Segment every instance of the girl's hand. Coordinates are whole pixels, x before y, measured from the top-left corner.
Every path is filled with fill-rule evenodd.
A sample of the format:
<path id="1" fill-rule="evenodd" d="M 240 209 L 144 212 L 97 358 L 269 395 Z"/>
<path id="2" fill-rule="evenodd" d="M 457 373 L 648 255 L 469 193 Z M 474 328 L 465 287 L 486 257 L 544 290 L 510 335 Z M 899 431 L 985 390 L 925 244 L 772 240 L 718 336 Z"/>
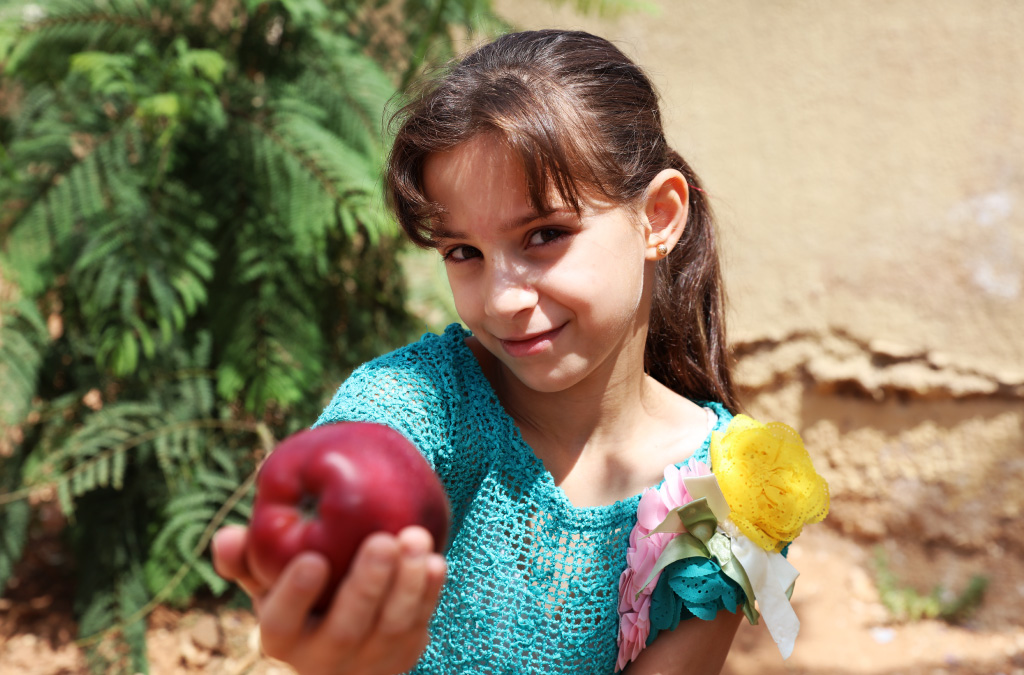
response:
<path id="1" fill-rule="evenodd" d="M 215 568 L 222 577 L 237 583 L 252 597 L 260 625 L 262 645 L 265 654 L 288 663 L 303 675 L 330 675 L 347 673 L 388 674 L 405 672 L 413 667 L 428 644 L 428 623 L 435 609 L 446 574 L 446 564 L 443 557 L 433 552 L 431 536 L 423 527 L 407 527 L 396 536 L 384 533 L 373 534 L 363 542 L 326 615 L 312 618 L 309 613 L 328 577 L 328 562 L 321 554 L 307 552 L 295 557 L 271 588 L 262 587 L 249 573 L 244 559 L 246 528 L 235 526 L 224 528 L 214 536 L 212 551 Z"/>

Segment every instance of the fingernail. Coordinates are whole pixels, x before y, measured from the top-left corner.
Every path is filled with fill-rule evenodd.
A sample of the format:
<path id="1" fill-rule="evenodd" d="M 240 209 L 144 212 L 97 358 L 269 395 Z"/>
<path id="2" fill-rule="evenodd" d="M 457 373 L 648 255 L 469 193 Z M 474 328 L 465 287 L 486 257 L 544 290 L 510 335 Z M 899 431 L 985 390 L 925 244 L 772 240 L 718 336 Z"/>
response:
<path id="1" fill-rule="evenodd" d="M 427 538 L 415 538 L 402 540 L 402 550 L 405 555 L 413 557 L 420 557 L 430 552 L 430 547 Z"/>
<path id="2" fill-rule="evenodd" d="M 437 554 L 430 554 L 427 561 L 428 572 L 437 575 L 441 575 L 446 573 L 447 565 L 446 559 L 444 557 Z"/>

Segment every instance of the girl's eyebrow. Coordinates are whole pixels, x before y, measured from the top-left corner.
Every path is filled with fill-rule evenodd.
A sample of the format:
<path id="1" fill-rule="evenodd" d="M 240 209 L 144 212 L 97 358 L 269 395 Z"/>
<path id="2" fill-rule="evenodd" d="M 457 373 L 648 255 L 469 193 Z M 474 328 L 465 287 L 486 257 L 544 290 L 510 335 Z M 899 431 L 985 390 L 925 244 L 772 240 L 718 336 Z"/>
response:
<path id="1" fill-rule="evenodd" d="M 503 233 L 514 231 L 539 219 L 551 216 L 557 214 L 568 214 L 574 212 L 569 208 L 561 209 L 561 208 L 543 212 L 537 211 L 531 211 L 519 217 L 510 220 L 504 223 L 499 226 L 499 231 Z M 443 225 L 433 228 L 433 240 L 436 241 L 450 239 L 462 239 L 468 236 L 465 232 L 447 229 Z"/>

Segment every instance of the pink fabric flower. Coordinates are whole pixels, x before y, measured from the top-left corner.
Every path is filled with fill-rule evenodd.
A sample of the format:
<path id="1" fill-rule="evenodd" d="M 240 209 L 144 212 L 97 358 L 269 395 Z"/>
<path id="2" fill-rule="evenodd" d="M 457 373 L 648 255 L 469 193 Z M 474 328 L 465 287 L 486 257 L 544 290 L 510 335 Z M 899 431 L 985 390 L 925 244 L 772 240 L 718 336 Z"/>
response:
<path id="1" fill-rule="evenodd" d="M 637 522 L 630 534 L 626 568 L 620 576 L 619 589 L 619 606 L 620 620 L 618 642 L 619 649 L 616 670 L 620 671 L 637 657 L 646 644 L 650 631 L 649 615 L 651 596 L 660 576 L 660 572 L 647 582 L 659 557 L 675 534 L 669 533 L 650 534 L 668 515 L 669 511 L 693 501 L 683 482 L 684 477 L 709 475 L 711 471 L 703 462 L 691 460 L 680 469 L 673 465 L 667 466 L 664 473 L 665 481 L 657 488 L 647 488 L 642 495 L 637 510 Z"/>

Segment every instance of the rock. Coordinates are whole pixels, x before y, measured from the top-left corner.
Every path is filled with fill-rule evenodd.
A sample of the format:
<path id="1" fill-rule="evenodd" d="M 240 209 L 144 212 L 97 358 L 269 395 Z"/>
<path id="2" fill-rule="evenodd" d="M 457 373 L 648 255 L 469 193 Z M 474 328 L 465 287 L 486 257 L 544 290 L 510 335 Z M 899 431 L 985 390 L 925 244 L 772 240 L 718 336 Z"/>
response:
<path id="1" fill-rule="evenodd" d="M 198 648 L 193 641 L 182 636 L 180 643 L 180 649 L 181 657 L 185 664 L 190 667 L 202 667 L 207 665 L 210 661 L 212 657 L 211 653 L 206 650 Z"/>
<path id="2" fill-rule="evenodd" d="M 221 651 L 223 639 L 219 623 L 214 616 L 207 614 L 203 614 L 191 629 L 190 634 L 192 642 L 198 647 L 209 652 L 214 652 Z"/>

